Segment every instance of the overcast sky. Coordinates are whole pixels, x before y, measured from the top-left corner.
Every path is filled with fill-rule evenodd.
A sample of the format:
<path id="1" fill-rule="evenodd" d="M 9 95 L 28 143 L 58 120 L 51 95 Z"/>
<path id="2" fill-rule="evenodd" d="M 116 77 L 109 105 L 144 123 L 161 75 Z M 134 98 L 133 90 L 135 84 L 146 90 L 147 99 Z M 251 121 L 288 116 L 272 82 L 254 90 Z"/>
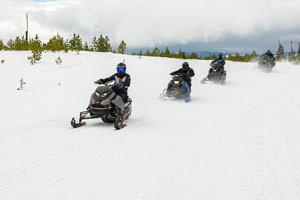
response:
<path id="1" fill-rule="evenodd" d="M 58 0 L 42 2 L 46 0 L 0 0 L 1 9 L 0 16 L 0 37 L 5 41 L 18 35 L 24 35 L 26 25 L 25 20 L 26 11 L 29 13 L 29 32 L 31 37 L 37 33 L 42 40 L 46 41 L 57 33 L 66 38 L 70 38 L 74 32 L 80 34 L 84 41 L 90 42 L 94 35 L 108 35 L 115 48 L 123 39 L 127 44 L 127 48 L 152 48 L 157 45 L 161 48 L 168 46 L 172 48 L 181 48 L 186 51 L 199 51 L 203 50 L 231 52 L 250 52 L 254 49 L 260 52 L 270 49 L 274 52 L 278 46 L 278 35 L 286 50 L 290 50 L 290 40 L 295 41 L 294 50 L 298 49 L 298 40 L 300 43 L 300 0 L 172 0 Z"/>

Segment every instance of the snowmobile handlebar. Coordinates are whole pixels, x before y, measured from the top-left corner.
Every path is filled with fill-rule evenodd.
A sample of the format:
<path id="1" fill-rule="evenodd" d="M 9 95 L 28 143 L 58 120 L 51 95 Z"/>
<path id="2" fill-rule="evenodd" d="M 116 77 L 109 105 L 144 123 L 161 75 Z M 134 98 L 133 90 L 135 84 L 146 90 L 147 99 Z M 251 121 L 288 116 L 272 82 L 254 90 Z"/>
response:
<path id="1" fill-rule="evenodd" d="M 109 81 L 105 83 L 104 83 L 100 81 L 95 81 L 94 83 L 99 85 L 112 86 L 116 84 L 116 82 L 114 81 Z M 112 84 L 111 85 L 111 83 L 112 83 Z"/>
<path id="2" fill-rule="evenodd" d="M 114 81 L 109 81 L 105 83 L 101 82 L 97 82 L 97 81 L 93 83 L 95 83 L 101 85 L 103 85 L 111 87 L 116 86 L 120 88 L 120 87 L 124 87 L 124 83 L 119 83 L 113 80 Z"/>

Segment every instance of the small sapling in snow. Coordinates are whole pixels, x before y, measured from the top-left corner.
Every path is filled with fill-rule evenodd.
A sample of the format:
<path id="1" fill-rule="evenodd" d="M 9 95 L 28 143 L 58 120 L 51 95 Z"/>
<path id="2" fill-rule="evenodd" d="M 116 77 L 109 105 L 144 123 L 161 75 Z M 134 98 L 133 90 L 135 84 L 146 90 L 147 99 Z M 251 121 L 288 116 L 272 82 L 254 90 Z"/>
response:
<path id="1" fill-rule="evenodd" d="M 26 84 L 23 79 L 22 77 L 20 80 L 20 88 L 16 89 L 19 90 L 23 90 L 23 85 L 25 85 Z"/>
<path id="2" fill-rule="evenodd" d="M 57 65 L 60 65 L 62 62 L 62 60 L 59 55 L 58 57 L 55 61 Z"/>

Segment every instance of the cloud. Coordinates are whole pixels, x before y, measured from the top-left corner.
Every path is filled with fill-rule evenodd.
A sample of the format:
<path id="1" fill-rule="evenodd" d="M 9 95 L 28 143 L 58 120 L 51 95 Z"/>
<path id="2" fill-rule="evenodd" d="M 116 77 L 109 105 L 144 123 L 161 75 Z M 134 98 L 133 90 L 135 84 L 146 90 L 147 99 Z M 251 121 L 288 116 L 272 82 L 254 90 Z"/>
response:
<path id="1" fill-rule="evenodd" d="M 122 39 L 126 42 L 128 47 L 135 48 L 169 45 L 210 44 L 216 44 L 228 39 L 227 45 L 234 44 L 236 39 L 251 47 L 254 38 L 258 40 L 257 43 L 263 43 L 267 40 L 277 41 L 278 35 L 284 40 L 300 40 L 300 0 L 274 0 L 270 1 L 252 0 L 204 0 L 187 0 L 183 1 L 175 0 L 81 0 L 59 0 L 48 2 L 33 2 L 29 0 L 1 0 L 5 11 L 0 13 L 0 38 L 7 39 L 25 33 L 25 12 L 29 11 L 30 23 L 30 32 L 33 36 L 37 32 L 42 39 L 47 40 L 58 32 L 65 37 L 70 37 L 75 32 L 80 34 L 88 42 L 93 36 L 101 33 L 110 37 L 113 44 L 117 45 Z"/>

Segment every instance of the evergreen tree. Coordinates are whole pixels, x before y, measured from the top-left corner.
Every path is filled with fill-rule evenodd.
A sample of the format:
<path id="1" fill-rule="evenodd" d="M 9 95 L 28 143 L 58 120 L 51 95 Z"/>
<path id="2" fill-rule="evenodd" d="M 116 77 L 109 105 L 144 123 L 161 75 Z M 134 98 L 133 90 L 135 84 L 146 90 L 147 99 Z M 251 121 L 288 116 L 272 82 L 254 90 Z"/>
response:
<path id="1" fill-rule="evenodd" d="M 109 42 L 110 40 L 108 36 L 103 37 L 102 35 L 102 33 L 98 39 L 97 39 L 95 35 L 92 41 L 92 47 L 93 51 L 102 52 L 111 52 L 112 50 L 112 48 Z"/>
<path id="2" fill-rule="evenodd" d="M 189 57 L 191 59 L 199 59 L 197 54 L 194 52 L 193 51 Z"/>
<path id="3" fill-rule="evenodd" d="M 11 51 L 15 49 L 14 42 L 11 38 L 9 41 L 8 39 L 7 46 L 7 50 L 11 50 Z"/>
<path id="4" fill-rule="evenodd" d="M 150 56 L 151 54 L 149 50 L 148 49 L 144 55 L 145 56 Z"/>
<path id="5" fill-rule="evenodd" d="M 159 56 L 160 52 L 159 48 L 156 46 L 151 53 L 151 56 Z"/>
<path id="6" fill-rule="evenodd" d="M 87 42 L 85 42 L 84 48 L 83 46 L 84 51 L 89 51 L 89 47 Z"/>
<path id="7" fill-rule="evenodd" d="M 276 55 L 277 53 L 276 59 L 281 60 L 285 58 L 284 49 L 284 48 L 279 42 L 279 47 L 277 52 Z"/>
<path id="8" fill-rule="evenodd" d="M 24 36 L 22 36 L 21 41 L 22 50 L 29 50 L 29 44 Z"/>
<path id="9" fill-rule="evenodd" d="M 1 38 L 0 43 L 0 50 L 3 50 L 4 48 L 4 44 Z"/>
<path id="10" fill-rule="evenodd" d="M 70 50 L 70 44 L 68 40 L 68 38 L 65 42 L 64 40 L 63 47 L 64 52 L 68 53 L 67 52 Z"/>
<path id="11" fill-rule="evenodd" d="M 254 49 L 250 55 L 252 60 L 253 59 L 256 60 L 257 58 L 257 54 L 255 50 Z"/>
<path id="12" fill-rule="evenodd" d="M 18 35 L 14 41 L 14 50 L 18 51 L 29 50 L 29 45 L 25 39 L 23 35 L 20 39 L 20 37 Z"/>
<path id="13" fill-rule="evenodd" d="M 42 43 L 37 34 L 36 34 L 34 39 L 31 39 L 29 42 L 29 49 L 32 50 L 42 50 Z"/>
<path id="14" fill-rule="evenodd" d="M 93 51 L 97 51 L 97 39 L 95 35 L 92 41 L 92 49 Z"/>
<path id="15" fill-rule="evenodd" d="M 292 62 L 296 60 L 296 54 L 294 50 L 292 48 L 291 51 L 288 56 L 288 60 L 291 62 Z"/>
<path id="16" fill-rule="evenodd" d="M 180 49 L 179 50 L 179 51 L 177 55 L 177 58 L 183 59 L 187 59 L 186 58 L 185 52 Z"/>
<path id="17" fill-rule="evenodd" d="M 112 48 L 109 42 L 110 40 L 108 36 L 105 36 L 104 45 L 105 52 L 111 52 L 112 50 Z"/>
<path id="18" fill-rule="evenodd" d="M 64 50 L 64 41 L 63 37 L 61 37 L 57 32 L 57 35 L 49 39 L 49 40 L 46 45 L 46 50 L 49 50 L 54 52 L 56 51 L 60 51 Z"/>
<path id="19" fill-rule="evenodd" d="M 28 61 L 29 59 L 32 65 L 38 61 L 41 60 L 42 54 L 42 43 L 39 39 L 38 35 L 36 34 L 35 38 L 30 40 L 29 44 L 30 50 L 31 50 L 33 55 L 29 57 L 28 56 Z"/>
<path id="20" fill-rule="evenodd" d="M 102 52 L 106 52 L 105 42 L 105 38 L 101 35 L 103 34 L 101 34 L 97 41 L 97 51 Z"/>
<path id="21" fill-rule="evenodd" d="M 124 54 L 126 51 L 126 43 L 122 40 L 118 48 L 118 53 Z"/>
<path id="22" fill-rule="evenodd" d="M 73 37 L 69 42 L 70 44 L 70 50 L 81 51 L 82 49 L 82 40 L 79 34 L 77 36 L 74 32 Z"/>
<path id="23" fill-rule="evenodd" d="M 171 54 L 167 46 L 165 50 L 161 55 L 161 57 L 171 57 Z"/>

